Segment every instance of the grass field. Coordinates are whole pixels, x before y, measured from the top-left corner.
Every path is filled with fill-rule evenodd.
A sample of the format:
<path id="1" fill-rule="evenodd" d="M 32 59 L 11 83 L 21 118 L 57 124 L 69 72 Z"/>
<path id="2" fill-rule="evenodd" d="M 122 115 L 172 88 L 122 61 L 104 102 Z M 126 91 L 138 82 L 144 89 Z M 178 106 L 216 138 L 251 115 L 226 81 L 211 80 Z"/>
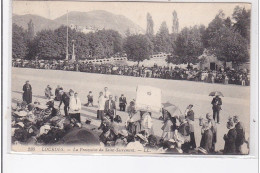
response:
<path id="1" fill-rule="evenodd" d="M 226 96 L 222 98 L 223 105 L 220 115 L 221 124 L 218 124 L 217 142 L 216 149 L 218 150 L 224 148 L 223 134 L 227 133 L 226 122 L 229 116 L 239 115 L 246 129 L 246 138 L 249 138 L 250 110 L 250 87 L 231 85 L 213 84 L 188 81 L 170 80 L 146 78 L 141 78 L 126 76 L 122 76 L 98 74 L 65 71 L 45 70 L 36 69 L 12 68 L 12 103 L 22 99 L 22 87 L 27 79 L 29 80 L 33 90 L 33 101 L 37 99 L 41 102 L 45 102 L 47 101 L 44 96 L 44 90 L 47 85 L 50 85 L 54 91 L 57 85 L 61 85 L 65 91 L 72 89 L 78 92 L 83 105 L 87 102 L 87 95 L 89 91 L 92 91 L 94 96 L 94 104 L 97 105 L 97 101 L 98 93 L 106 86 L 108 87 L 110 92 L 119 97 L 122 93 L 126 96 L 128 103 L 135 98 L 136 90 L 136 85 L 148 85 L 160 88 L 162 91 L 162 101 L 167 102 L 168 101 L 176 105 L 184 112 L 185 108 L 190 104 L 194 105 L 195 118 L 196 118 L 195 132 L 196 144 L 199 145 L 201 136 L 198 118 L 201 117 L 205 117 L 205 113 L 212 113 L 211 104 L 212 97 L 207 95 L 212 91 L 220 91 Z M 96 119 L 96 107 L 88 107 L 82 106 L 82 111 L 81 115 L 83 120 L 87 117 L 92 119 L 92 124 L 99 127 L 100 121 Z M 162 130 L 161 131 L 162 122 L 157 119 L 154 119 L 154 131 L 157 136 L 161 136 Z M 123 119 L 122 127 L 123 126 L 128 114 L 118 111 L 118 113 Z M 58 105 L 58 102 L 54 104 Z"/>

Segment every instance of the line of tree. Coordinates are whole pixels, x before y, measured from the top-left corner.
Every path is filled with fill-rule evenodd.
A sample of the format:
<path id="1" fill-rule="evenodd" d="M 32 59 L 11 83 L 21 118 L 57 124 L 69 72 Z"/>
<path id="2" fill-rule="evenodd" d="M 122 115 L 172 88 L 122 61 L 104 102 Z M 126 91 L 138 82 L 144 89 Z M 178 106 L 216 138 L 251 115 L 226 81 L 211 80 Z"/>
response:
<path id="1" fill-rule="evenodd" d="M 13 58 L 18 58 L 35 59 L 36 56 L 40 59 L 64 59 L 66 56 L 66 49 L 67 43 L 66 44 L 67 31 L 67 26 L 62 26 L 55 30 L 43 30 L 37 33 L 33 39 L 27 39 L 28 37 L 27 31 L 13 23 Z M 68 51 L 69 55 L 72 55 L 72 51 L 73 39 L 75 42 L 75 52 L 76 56 L 80 59 L 87 59 L 104 58 L 109 57 L 113 55 L 118 52 L 122 52 L 123 40 L 121 36 L 117 31 L 111 30 L 101 30 L 97 32 L 85 34 L 74 29 L 68 28 Z"/>
<path id="2" fill-rule="evenodd" d="M 110 57 L 119 52 L 125 52 L 130 60 L 140 62 L 145 59 L 149 59 L 150 55 L 159 52 L 171 53 L 172 55 L 167 58 L 166 62 L 176 64 L 189 63 L 196 63 L 200 61 L 198 57 L 206 50 L 217 57 L 220 61 L 231 62 L 239 64 L 249 61 L 250 42 L 250 21 L 251 11 L 238 6 L 233 10 L 232 18 L 226 16 L 221 10 L 209 24 L 208 27 L 201 25 L 200 26 L 186 27 L 179 31 L 179 20 L 176 10 L 172 14 L 172 30 L 171 34 L 165 21 L 163 21 L 157 33 L 154 35 L 154 23 L 151 15 L 147 13 L 147 27 L 146 34 L 131 35 L 129 28 L 126 32 L 126 38 L 123 38 L 117 31 L 111 30 L 103 30 L 93 33 L 85 34 L 69 28 L 69 45 L 68 49 L 70 56 L 72 53 L 72 43 L 75 39 L 75 53 L 77 58 L 82 59 L 94 59 Z M 18 58 L 35 59 L 36 56 L 40 59 L 64 59 L 66 56 L 66 35 L 67 29 L 65 25 L 55 30 L 44 30 L 34 34 L 34 25 L 30 20 L 27 31 L 13 23 L 12 48 L 13 53 L 12 58 Z"/>

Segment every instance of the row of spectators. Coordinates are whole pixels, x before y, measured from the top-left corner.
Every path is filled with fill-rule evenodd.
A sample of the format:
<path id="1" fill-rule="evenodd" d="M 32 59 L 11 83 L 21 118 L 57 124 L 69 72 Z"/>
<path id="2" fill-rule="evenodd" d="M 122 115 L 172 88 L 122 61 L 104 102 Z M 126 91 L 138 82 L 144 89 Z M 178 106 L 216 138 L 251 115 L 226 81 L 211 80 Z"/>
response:
<path id="1" fill-rule="evenodd" d="M 76 71 L 92 73 L 108 74 L 141 77 L 153 78 L 157 78 L 177 80 L 182 80 L 199 81 L 211 83 L 234 84 L 238 85 L 249 86 L 250 84 L 250 75 L 248 71 L 244 70 L 236 70 L 228 68 L 224 69 L 217 70 L 211 70 L 207 69 L 203 70 L 198 70 L 197 68 L 193 68 L 189 66 L 188 68 L 180 68 L 176 66 L 175 68 L 163 67 L 155 65 L 153 67 L 135 66 L 118 65 L 104 64 L 94 64 L 81 62 L 77 62 L 59 61 L 54 60 L 48 61 L 49 60 L 41 61 L 37 61 L 33 60 L 29 61 L 16 61 L 14 60 L 12 65 L 15 67 L 33 68 L 44 69 L 62 70 L 71 71 Z"/>

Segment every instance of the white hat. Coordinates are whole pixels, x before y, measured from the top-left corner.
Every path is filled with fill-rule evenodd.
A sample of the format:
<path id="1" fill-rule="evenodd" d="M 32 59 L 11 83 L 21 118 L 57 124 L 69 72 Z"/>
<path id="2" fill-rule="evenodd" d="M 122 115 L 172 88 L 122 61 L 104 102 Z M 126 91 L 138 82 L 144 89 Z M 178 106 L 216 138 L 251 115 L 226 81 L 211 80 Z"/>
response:
<path id="1" fill-rule="evenodd" d="M 176 141 L 174 139 L 170 139 L 169 142 L 175 143 Z"/>
<path id="2" fill-rule="evenodd" d="M 123 129 L 118 132 L 118 133 L 124 136 L 128 136 L 128 134 L 127 130 Z"/>
<path id="3" fill-rule="evenodd" d="M 16 124 L 22 127 L 24 127 L 24 126 L 23 122 L 19 122 Z"/>
<path id="4" fill-rule="evenodd" d="M 42 127 L 41 125 L 40 131 L 40 135 L 45 134 L 47 134 L 50 129 L 51 129 L 50 125 L 43 125 Z"/>
<path id="5" fill-rule="evenodd" d="M 149 141 L 145 138 L 147 137 L 145 137 L 141 134 L 137 134 L 136 136 L 143 140 L 143 141 L 147 142 Z"/>
<path id="6" fill-rule="evenodd" d="M 24 117 L 27 116 L 27 112 L 25 111 L 18 111 L 20 112 L 16 111 L 13 113 L 20 117 Z"/>

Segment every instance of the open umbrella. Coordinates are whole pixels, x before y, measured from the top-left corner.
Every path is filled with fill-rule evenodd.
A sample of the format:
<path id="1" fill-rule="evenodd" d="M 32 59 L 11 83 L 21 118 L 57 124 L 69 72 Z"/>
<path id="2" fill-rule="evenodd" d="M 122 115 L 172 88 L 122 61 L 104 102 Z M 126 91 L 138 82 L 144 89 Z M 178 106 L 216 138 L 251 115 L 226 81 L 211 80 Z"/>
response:
<path id="1" fill-rule="evenodd" d="M 171 114 L 171 117 L 178 116 L 178 117 L 182 115 L 182 113 L 180 109 L 176 106 L 170 103 L 164 103 L 163 106 L 164 106 L 163 109 L 167 111 Z"/>
<path id="2" fill-rule="evenodd" d="M 210 93 L 209 96 L 220 96 L 224 97 L 224 95 L 219 91 L 214 91 Z"/>

